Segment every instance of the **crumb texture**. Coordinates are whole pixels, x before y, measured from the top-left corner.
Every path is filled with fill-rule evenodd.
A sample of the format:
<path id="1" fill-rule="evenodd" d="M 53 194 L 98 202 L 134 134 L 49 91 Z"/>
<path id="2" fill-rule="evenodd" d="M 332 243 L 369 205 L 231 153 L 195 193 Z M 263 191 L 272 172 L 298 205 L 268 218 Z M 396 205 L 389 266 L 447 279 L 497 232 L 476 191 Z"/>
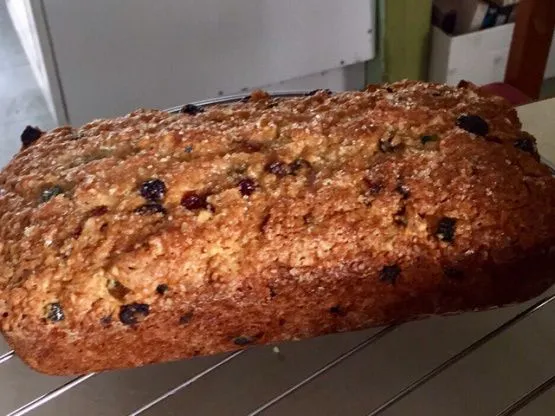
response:
<path id="1" fill-rule="evenodd" d="M 428 315 L 491 307 L 530 298 L 551 285 L 555 239 L 555 182 L 548 168 L 540 163 L 533 137 L 522 130 L 515 111 L 502 99 L 486 95 L 470 85 L 456 87 L 405 81 L 354 92 L 315 91 L 301 97 L 275 98 L 259 90 L 240 102 L 202 107 L 187 104 L 178 115 L 156 110 L 138 110 L 124 117 L 94 121 L 79 128 L 63 127 L 44 133 L 35 128 L 24 134 L 23 148 L 0 174 L 0 326 L 9 342 L 26 362 L 43 372 L 65 374 L 133 366 L 366 327 Z"/>

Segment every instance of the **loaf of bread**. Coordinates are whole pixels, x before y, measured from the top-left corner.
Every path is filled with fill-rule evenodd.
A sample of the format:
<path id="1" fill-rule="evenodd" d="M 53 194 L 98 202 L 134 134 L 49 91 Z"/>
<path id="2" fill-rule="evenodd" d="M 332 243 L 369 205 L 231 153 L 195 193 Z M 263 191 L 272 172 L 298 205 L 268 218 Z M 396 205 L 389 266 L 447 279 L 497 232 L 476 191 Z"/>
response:
<path id="1" fill-rule="evenodd" d="M 298 97 L 275 98 L 259 90 L 237 103 L 200 107 L 187 104 L 178 115 L 156 110 L 139 110 L 120 118 L 94 121 L 80 128 L 61 127 L 46 133 L 29 126 L 22 136 L 24 147 L 0 174 L 0 322 L 2 332 L 19 357 L 38 371 L 51 374 L 74 374 L 155 363 L 409 320 L 431 315 L 484 309 L 529 299 L 547 289 L 555 280 L 555 181 L 548 167 L 540 164 L 533 137 L 522 131 L 515 111 L 503 99 L 486 95 L 471 85 L 453 87 L 408 81 L 382 86 L 370 86 L 364 91 L 332 94 L 324 89 Z"/>

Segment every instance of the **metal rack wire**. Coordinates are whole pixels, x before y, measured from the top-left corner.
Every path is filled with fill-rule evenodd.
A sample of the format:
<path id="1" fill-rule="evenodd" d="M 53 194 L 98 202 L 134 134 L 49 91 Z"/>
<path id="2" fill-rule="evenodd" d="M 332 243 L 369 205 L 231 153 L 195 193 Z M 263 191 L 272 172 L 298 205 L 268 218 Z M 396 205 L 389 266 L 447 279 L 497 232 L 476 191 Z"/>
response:
<path id="1" fill-rule="evenodd" d="M 515 315 L 483 336 L 457 352 L 412 383 L 408 384 L 394 395 L 373 409 L 369 409 L 367 416 L 378 416 L 432 380 L 451 367 L 522 321 L 528 318 L 555 300 L 555 294 L 543 297 L 543 298 Z M 249 412 L 247 416 L 256 416 L 262 413 L 359 352 L 369 347 L 374 343 L 397 329 L 400 325 L 390 325 L 367 337 L 353 347 L 339 355 L 290 387 Z M 241 355 L 249 354 L 245 349 L 227 355 L 218 362 L 189 378 L 161 395 L 139 407 L 128 415 L 133 416 L 140 415 L 208 375 L 215 372 Z M 96 372 L 77 377 L 10 412 L 7 416 L 22 416 L 53 400 L 77 386 L 96 376 Z M 495 416 L 512 416 L 550 390 L 555 386 L 555 374 L 541 384 L 533 388 L 501 411 Z M 193 104 L 201 106 L 233 102 L 243 99 L 246 94 L 228 97 L 222 97 L 218 99 L 201 101 Z M 10 351 L 0 356 L 0 365 L 7 362 L 15 356 L 14 351 Z M 306 93 L 294 91 L 272 94 L 277 97 L 298 96 Z M 549 165 L 555 176 L 555 166 L 544 160 L 543 162 Z M 181 107 L 176 107 L 168 110 L 172 112 L 178 112 Z"/>

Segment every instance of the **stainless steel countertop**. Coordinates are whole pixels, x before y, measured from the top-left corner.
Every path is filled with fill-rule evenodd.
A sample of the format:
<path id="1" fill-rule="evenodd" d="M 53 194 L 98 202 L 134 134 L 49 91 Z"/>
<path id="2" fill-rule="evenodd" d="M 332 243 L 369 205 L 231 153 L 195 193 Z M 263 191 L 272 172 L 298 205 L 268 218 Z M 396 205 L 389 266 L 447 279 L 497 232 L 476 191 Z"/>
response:
<path id="1" fill-rule="evenodd" d="M 383 328 L 327 336 L 310 340 L 280 345 L 278 354 L 270 347 L 261 347 L 243 352 L 143 413 L 147 415 L 247 415 L 365 340 L 365 346 L 262 413 L 266 415 L 367 415 L 408 386 L 417 386 L 415 390 L 379 414 L 388 415 L 431 415 L 468 416 L 495 415 L 530 391 L 555 375 L 555 300 L 531 313 L 467 355 L 457 355 L 466 348 L 533 304 L 534 300 L 526 304 L 495 310 L 443 318 L 432 318 L 399 326 L 377 336 Z M 32 414 L 48 416 L 73 415 L 124 415 L 129 414 L 209 367 L 217 364 L 229 354 L 150 366 L 137 369 L 98 374 L 36 409 Z M 68 382 L 71 378 L 43 376 L 30 370 L 16 357 L 0 365 L 0 414 L 6 414 L 24 404 Z M 519 108 L 519 114 L 526 129 L 537 136 L 541 154 L 549 160 L 555 160 L 555 98 Z M 555 407 L 555 389 L 551 389 L 520 411 L 519 416 L 553 415 Z M 414 383 L 446 361 L 461 356 L 424 384 Z M 7 345 L 0 343 L 0 354 L 9 350 Z"/>

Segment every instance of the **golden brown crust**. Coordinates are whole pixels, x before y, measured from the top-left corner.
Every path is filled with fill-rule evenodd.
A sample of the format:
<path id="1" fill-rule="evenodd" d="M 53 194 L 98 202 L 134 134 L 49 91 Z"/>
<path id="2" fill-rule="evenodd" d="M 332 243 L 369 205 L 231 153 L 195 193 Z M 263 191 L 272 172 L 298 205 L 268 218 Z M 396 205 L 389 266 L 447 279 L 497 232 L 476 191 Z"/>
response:
<path id="1" fill-rule="evenodd" d="M 381 87 L 371 86 L 365 91 L 329 95 L 324 90 L 305 97 L 276 99 L 258 91 L 246 102 L 208 107 L 203 113 L 190 106 L 187 114 L 174 115 L 154 110 L 140 110 L 122 118 L 95 121 L 77 130 L 65 127 L 50 132 L 22 150 L 0 174 L 0 322 L 3 333 L 22 359 L 41 372 L 67 374 L 131 366 L 231 350 L 252 344 L 267 343 L 356 329 L 433 314 L 485 308 L 528 299 L 546 289 L 553 281 L 555 229 L 555 182 L 548 168 L 538 163 L 533 138 L 521 131 L 515 110 L 500 98 L 486 96 L 470 84 L 459 88 L 407 81 Z"/>

